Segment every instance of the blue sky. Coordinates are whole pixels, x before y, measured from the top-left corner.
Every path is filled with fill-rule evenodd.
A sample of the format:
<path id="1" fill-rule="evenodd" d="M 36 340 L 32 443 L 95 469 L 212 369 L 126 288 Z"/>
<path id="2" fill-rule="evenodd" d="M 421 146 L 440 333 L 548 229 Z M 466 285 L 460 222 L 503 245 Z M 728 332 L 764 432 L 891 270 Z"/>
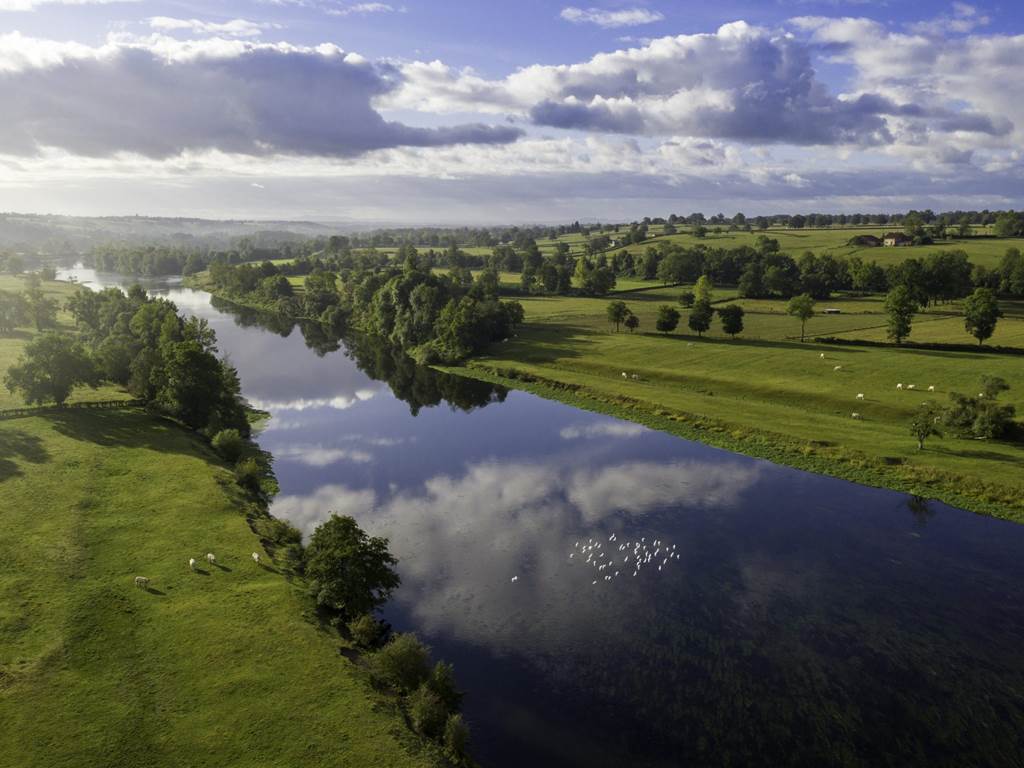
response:
<path id="1" fill-rule="evenodd" d="M 0 125 L 0 209 L 87 214 L 131 213 L 413 222 L 557 221 L 572 218 L 619 220 L 678 212 L 873 211 L 925 207 L 1024 207 L 1024 3 L 781 0 L 696 2 L 353 2 L 349 0 L 240 0 L 225 3 L 63 0 L 0 0 L 0 98 L 10 109 Z"/>

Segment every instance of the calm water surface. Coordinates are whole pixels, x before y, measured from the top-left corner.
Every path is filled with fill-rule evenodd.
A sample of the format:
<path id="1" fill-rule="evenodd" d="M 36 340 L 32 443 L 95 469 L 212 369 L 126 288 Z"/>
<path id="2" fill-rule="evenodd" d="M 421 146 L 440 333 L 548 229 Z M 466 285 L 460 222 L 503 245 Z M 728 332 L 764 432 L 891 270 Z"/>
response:
<path id="1" fill-rule="evenodd" d="M 1024 528 L 932 502 L 786 469 L 519 393 L 443 377 L 360 343 L 338 350 L 293 328 L 268 329 L 252 314 L 212 306 L 209 294 L 164 285 L 154 287 L 186 311 L 207 318 L 240 374 L 248 400 L 274 415 L 259 440 L 273 455 L 281 492 L 272 510 L 309 533 L 332 511 L 351 514 L 372 532 L 389 536 L 404 581 L 385 613 L 397 630 L 416 632 L 457 669 L 478 760 L 485 766 L 579 766 L 784 765 L 947 766 L 1024 766 Z M 96 285 L 125 284 L 125 278 L 78 269 L 79 280 Z"/>

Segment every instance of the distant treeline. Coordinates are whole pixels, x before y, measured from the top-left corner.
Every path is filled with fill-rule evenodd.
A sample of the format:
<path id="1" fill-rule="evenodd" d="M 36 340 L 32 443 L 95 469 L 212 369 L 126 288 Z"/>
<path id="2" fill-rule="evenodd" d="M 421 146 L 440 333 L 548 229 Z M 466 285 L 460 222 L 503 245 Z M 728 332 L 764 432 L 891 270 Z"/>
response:
<path id="1" fill-rule="evenodd" d="M 83 263 L 99 270 L 149 277 L 171 275 L 189 275 L 205 270 L 214 262 L 237 264 L 268 259 L 292 259 L 306 256 L 318 248 L 316 241 L 290 242 L 261 247 L 251 238 L 241 238 L 235 247 L 223 250 L 188 247 L 156 245 L 127 246 L 123 245 L 110 245 L 97 247 L 84 257 Z"/>

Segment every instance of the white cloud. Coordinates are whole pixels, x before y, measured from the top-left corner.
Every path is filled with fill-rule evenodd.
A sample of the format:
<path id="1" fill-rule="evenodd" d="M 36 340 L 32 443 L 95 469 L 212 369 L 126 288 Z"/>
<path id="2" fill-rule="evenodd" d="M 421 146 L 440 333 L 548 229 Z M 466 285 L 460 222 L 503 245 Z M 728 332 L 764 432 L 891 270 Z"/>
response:
<path id="1" fill-rule="evenodd" d="M 329 15 L 340 16 L 346 16 L 355 14 L 362 15 L 376 13 L 385 13 L 396 12 L 397 9 L 389 4 L 377 2 L 369 2 L 367 3 L 360 3 L 350 6 L 342 8 L 333 8 L 326 11 Z"/>
<path id="2" fill-rule="evenodd" d="M 960 34 L 970 33 L 977 28 L 987 26 L 991 20 L 987 15 L 980 14 L 974 6 L 963 2 L 954 2 L 952 6 L 953 14 L 944 14 L 930 20 L 915 22 L 907 26 L 913 33 L 943 38 L 949 33 Z"/>
<path id="3" fill-rule="evenodd" d="M 69 6 L 90 5 L 104 5 L 116 3 L 122 3 L 139 2 L 142 0 L 0 0 L 0 12 L 7 11 L 35 11 L 39 6 L 50 5 L 65 5 Z"/>
<path id="4" fill-rule="evenodd" d="M 200 35 L 225 35 L 231 37 L 258 37 L 264 30 L 279 27 L 274 24 L 255 22 L 239 18 L 223 22 L 210 22 L 197 19 L 182 19 L 163 16 L 155 16 L 147 20 L 150 28 L 162 32 L 183 31 Z"/>
<path id="5" fill-rule="evenodd" d="M 366 401 L 375 396 L 376 390 L 362 389 L 355 392 L 353 396 L 343 395 L 338 395 L 328 398 L 300 398 L 285 401 L 279 400 L 264 400 L 256 398 L 249 398 L 250 405 L 256 409 L 276 413 L 283 411 L 289 411 L 300 412 L 312 409 L 329 408 L 336 410 L 346 410 L 360 402 Z"/>
<path id="6" fill-rule="evenodd" d="M 612 11 L 593 8 L 583 9 L 571 6 L 563 9 L 560 14 L 561 18 L 574 24 L 594 24 L 603 28 L 615 28 L 648 24 L 663 20 L 664 16 L 660 12 L 639 8 L 625 9 Z"/>
<path id="7" fill-rule="evenodd" d="M 11 32 L 0 37 L 0 102 L 6 106 L 0 125 L 0 154 L 33 155 L 50 146 L 85 156 L 110 156 L 122 151 L 162 159 L 190 150 L 216 149 L 246 155 L 274 154 L 347 157 L 390 146 L 416 146 L 514 141 L 521 132 L 511 127 L 475 124 L 425 129 L 385 120 L 370 103 L 394 87 L 394 71 L 330 44 L 313 47 L 220 38 L 181 41 L 161 34 L 142 39 L 116 37 L 97 47 L 35 39 Z"/>
<path id="8" fill-rule="evenodd" d="M 359 450 L 327 447 L 320 445 L 289 445 L 275 449 L 275 456 L 285 460 L 291 460 L 315 467 L 324 467 L 344 461 L 355 463 L 369 463 L 374 458 L 371 453 Z"/>
<path id="9" fill-rule="evenodd" d="M 561 438 L 566 440 L 608 438 L 630 438 L 637 437 L 645 433 L 647 429 L 641 425 L 628 422 L 619 422 L 602 422 L 580 425 L 573 425 L 563 428 L 559 434 Z"/>

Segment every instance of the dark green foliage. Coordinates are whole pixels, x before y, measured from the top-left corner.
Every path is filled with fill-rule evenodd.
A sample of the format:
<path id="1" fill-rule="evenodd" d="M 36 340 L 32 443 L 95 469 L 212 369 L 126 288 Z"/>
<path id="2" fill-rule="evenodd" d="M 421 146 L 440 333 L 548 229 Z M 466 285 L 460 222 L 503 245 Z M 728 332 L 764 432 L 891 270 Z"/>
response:
<path id="1" fill-rule="evenodd" d="M 714 313 L 709 301 L 698 299 L 691 310 L 688 319 L 688 327 L 700 335 L 709 329 Z"/>
<path id="2" fill-rule="evenodd" d="M 261 491 L 261 482 L 263 478 L 263 466 L 256 458 L 250 457 L 240 461 L 235 465 L 234 473 L 236 481 L 241 487 L 254 494 L 259 494 Z"/>
<path id="3" fill-rule="evenodd" d="M 449 715 L 446 721 L 442 741 L 447 757 L 457 765 L 465 763 L 468 759 L 469 735 L 469 730 L 461 715 L 456 713 Z"/>
<path id="4" fill-rule="evenodd" d="M 632 333 L 639 327 L 640 322 L 638 317 L 634 314 L 630 313 L 625 319 L 624 323 L 627 329 Z"/>
<path id="5" fill-rule="evenodd" d="M 1015 406 L 1000 404 L 997 400 L 998 396 L 1009 389 L 1009 385 L 1002 377 L 983 376 L 981 380 L 981 390 L 976 397 L 964 395 L 956 392 L 950 393 L 951 406 L 945 412 L 944 421 L 958 436 L 991 439 L 1003 438 L 1012 430 L 1015 413 Z"/>
<path id="6" fill-rule="evenodd" d="M 365 649 L 370 649 L 375 647 L 379 642 L 383 634 L 383 628 L 380 623 L 371 614 L 365 613 L 348 623 L 348 629 L 354 642 L 359 646 Z"/>
<path id="7" fill-rule="evenodd" d="M 415 690 L 428 679 L 430 672 L 429 651 L 414 634 L 400 633 L 393 636 L 389 642 L 370 656 L 368 661 L 371 671 L 377 679 L 391 686 L 401 693 L 407 693 Z"/>
<path id="8" fill-rule="evenodd" d="M 220 431 L 215 434 L 211 441 L 212 446 L 223 459 L 231 464 L 236 463 L 242 455 L 246 447 L 246 442 L 238 430 L 229 428 Z"/>
<path id="9" fill-rule="evenodd" d="M 681 294 L 679 301 L 684 308 L 688 308 L 692 307 L 695 301 L 696 297 L 693 291 L 686 291 Z"/>
<path id="10" fill-rule="evenodd" d="M 787 305 L 787 313 L 799 319 L 801 323 L 801 330 L 800 339 L 802 343 L 805 339 L 805 334 L 806 322 L 815 315 L 815 300 L 808 293 L 793 297 Z"/>
<path id="11" fill-rule="evenodd" d="M 447 711 L 452 712 L 458 711 L 461 705 L 463 694 L 456 686 L 453 666 L 449 663 L 438 661 L 431 670 L 429 677 L 426 683 L 427 687 L 441 700 Z"/>
<path id="12" fill-rule="evenodd" d="M 667 334 L 675 330 L 678 325 L 680 318 L 680 312 L 673 307 L 668 305 L 661 305 L 658 310 L 658 314 L 656 322 L 657 331 Z"/>
<path id="13" fill-rule="evenodd" d="M 963 306 L 965 329 L 978 340 L 980 345 L 993 334 L 998 320 L 1003 314 L 998 305 L 997 299 L 992 291 L 987 288 L 977 288 L 964 302 Z"/>
<path id="14" fill-rule="evenodd" d="M 393 590 L 399 586 L 400 580 L 393 567 L 398 561 L 388 552 L 388 539 L 368 536 L 351 517 L 332 514 L 329 519 L 317 527 L 306 550 L 306 573 L 310 583 L 310 590 L 320 608 L 349 619 L 371 612 L 388 600 Z"/>
<path id="15" fill-rule="evenodd" d="M 12 393 L 21 392 L 23 399 L 30 404 L 44 404 L 50 402 L 60 405 L 64 404 L 76 385 L 98 386 L 100 377 L 92 360 L 81 343 L 63 335 L 48 333 L 35 338 L 27 344 L 18 363 L 10 367 L 5 377 L 5 385 Z"/>
<path id="16" fill-rule="evenodd" d="M 614 324 L 617 333 L 620 326 L 631 313 L 624 301 L 612 301 L 607 308 L 607 316 L 610 323 Z"/>
<path id="17" fill-rule="evenodd" d="M 719 308 L 717 311 L 721 321 L 723 331 L 733 337 L 742 332 L 744 327 L 743 319 L 745 313 L 743 307 L 733 304 Z"/>
<path id="18" fill-rule="evenodd" d="M 890 291 L 886 298 L 885 305 L 887 316 L 887 336 L 898 345 L 910 334 L 914 314 L 918 311 L 919 306 L 910 289 L 901 285 Z"/>
<path id="19" fill-rule="evenodd" d="M 415 730 L 422 735 L 432 739 L 442 737 L 444 729 L 449 713 L 440 698 L 431 690 L 427 684 L 422 684 L 409 696 L 407 701 L 410 719 Z"/>
<path id="20" fill-rule="evenodd" d="M 28 322 L 29 314 L 28 305 L 23 296 L 12 292 L 0 291 L 0 333 L 9 333 L 19 326 L 23 325 Z"/>

